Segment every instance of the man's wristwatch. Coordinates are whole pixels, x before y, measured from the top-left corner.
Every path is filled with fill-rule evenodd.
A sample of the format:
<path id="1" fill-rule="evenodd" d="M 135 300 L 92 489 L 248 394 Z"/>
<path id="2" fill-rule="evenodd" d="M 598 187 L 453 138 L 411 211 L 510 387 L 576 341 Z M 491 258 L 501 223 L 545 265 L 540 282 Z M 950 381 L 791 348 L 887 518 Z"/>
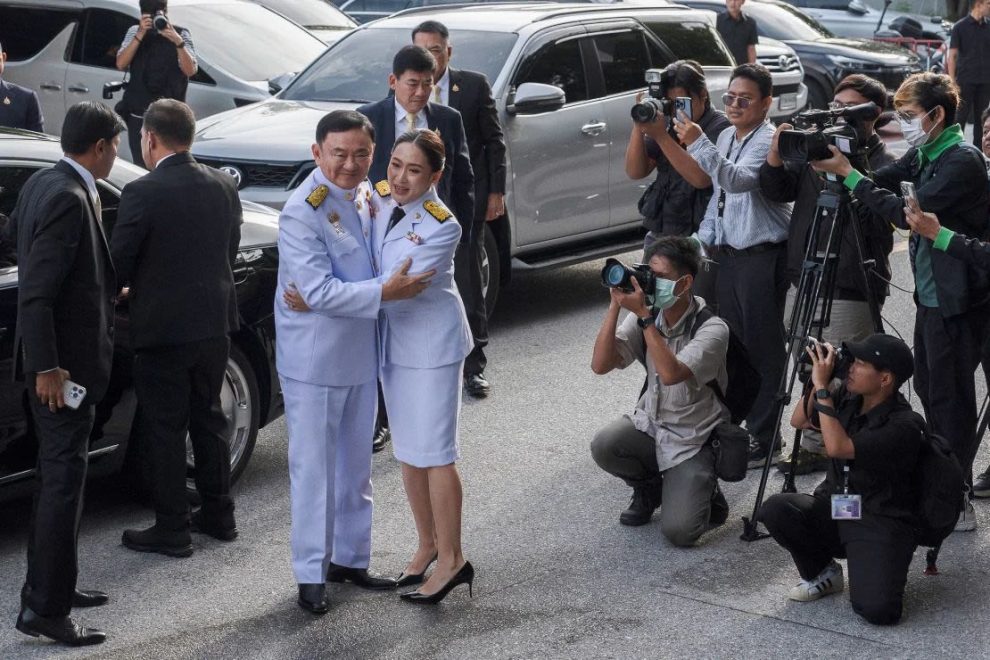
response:
<path id="1" fill-rule="evenodd" d="M 637 318 L 637 324 L 641 329 L 645 329 L 650 326 L 655 325 L 656 319 L 653 315 L 646 316 Z"/>
<path id="2" fill-rule="evenodd" d="M 831 398 L 832 394 L 830 390 L 826 388 L 822 388 L 815 391 L 815 398 L 820 401 Z"/>

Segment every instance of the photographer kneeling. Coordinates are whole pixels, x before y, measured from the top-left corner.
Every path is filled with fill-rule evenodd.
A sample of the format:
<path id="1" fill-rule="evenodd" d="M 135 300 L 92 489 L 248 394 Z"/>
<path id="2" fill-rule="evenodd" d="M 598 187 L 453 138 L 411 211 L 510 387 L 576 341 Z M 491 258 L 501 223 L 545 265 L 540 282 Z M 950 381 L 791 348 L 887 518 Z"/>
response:
<path id="1" fill-rule="evenodd" d="M 864 257 L 872 262 L 878 276 L 867 282 L 863 280 L 855 232 L 848 227 L 842 235 L 829 325 L 823 329 L 823 339 L 836 345 L 843 341 L 861 341 L 875 331 L 868 302 L 868 291 L 872 293 L 881 307 L 888 293 L 886 281 L 890 279 L 889 255 L 894 244 L 891 224 L 854 201 L 850 206 L 851 216 L 858 222 L 864 241 Z M 775 202 L 794 202 L 789 225 L 787 247 L 787 276 L 791 283 L 784 315 L 785 320 L 790 318 L 801 276 L 812 224 L 815 219 L 819 195 L 825 188 L 825 176 L 816 172 L 806 160 L 800 164 L 782 158 L 778 144 L 784 131 L 793 131 L 793 125 L 785 123 L 777 127 L 766 159 L 759 171 L 760 188 L 766 198 Z M 836 87 L 829 109 L 834 112 L 872 102 L 877 106 L 877 115 L 887 105 L 887 89 L 878 81 L 860 73 L 844 77 Z M 856 161 L 866 171 L 872 172 L 895 161 L 874 129 L 877 118 L 842 120 L 853 128 L 858 139 Z M 827 460 L 819 433 L 803 433 L 795 474 L 803 474 L 826 469 Z M 830 221 L 820 225 L 819 246 L 824 245 L 831 228 Z M 778 463 L 780 471 L 790 470 L 789 456 Z"/>
<path id="2" fill-rule="evenodd" d="M 676 546 L 690 546 L 706 531 L 726 521 L 729 507 L 716 482 L 714 450 L 708 441 L 717 424 L 729 420 L 729 413 L 707 384 L 714 379 L 725 392 L 728 379 L 726 365 L 729 336 L 728 326 L 718 317 L 707 318 L 692 335 L 697 313 L 705 307 L 704 299 L 689 294 L 701 258 L 693 240 L 681 237 L 663 237 L 647 248 L 649 268 L 656 279 L 651 305 L 638 279 L 649 279 L 643 273 L 631 278 L 631 291 L 610 288 L 611 301 L 595 343 L 591 369 L 598 375 L 626 367 L 637 360 L 646 365 L 650 385 L 631 415 L 624 416 L 599 431 L 590 445 L 593 458 L 601 468 L 622 479 L 634 489 L 631 505 L 620 515 L 620 523 L 632 526 L 646 524 L 662 501 L 660 520 L 662 534 Z M 620 308 L 631 312 L 618 327 Z"/>
<path id="3" fill-rule="evenodd" d="M 765 502 L 758 515 L 776 541 L 791 553 L 802 579 L 787 595 L 792 600 L 805 602 L 843 591 L 843 571 L 834 558 L 848 558 L 850 597 L 854 611 L 871 623 L 883 625 L 899 622 L 907 573 L 915 547 L 915 512 L 917 495 L 912 487 L 924 436 L 925 422 L 897 390 L 914 372 L 912 352 L 900 338 L 875 333 L 862 342 L 845 344 L 846 361 L 852 359 L 844 385 L 829 390 L 836 367 L 836 352 L 830 344 L 815 344 L 807 349 L 812 361 L 811 385 L 792 415 L 791 424 L 797 428 L 820 428 L 831 464 L 825 481 L 811 494 L 777 493 Z"/>

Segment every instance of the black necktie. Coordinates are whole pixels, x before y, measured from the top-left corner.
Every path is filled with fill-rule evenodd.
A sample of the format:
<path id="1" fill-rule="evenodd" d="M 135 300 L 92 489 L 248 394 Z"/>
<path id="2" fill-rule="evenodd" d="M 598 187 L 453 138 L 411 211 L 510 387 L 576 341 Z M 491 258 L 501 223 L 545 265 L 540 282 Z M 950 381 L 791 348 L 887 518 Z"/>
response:
<path id="1" fill-rule="evenodd" d="M 404 209 L 398 206 L 393 209 L 391 214 L 388 226 L 386 231 L 386 235 L 390 232 L 393 227 L 404 217 L 405 213 Z"/>

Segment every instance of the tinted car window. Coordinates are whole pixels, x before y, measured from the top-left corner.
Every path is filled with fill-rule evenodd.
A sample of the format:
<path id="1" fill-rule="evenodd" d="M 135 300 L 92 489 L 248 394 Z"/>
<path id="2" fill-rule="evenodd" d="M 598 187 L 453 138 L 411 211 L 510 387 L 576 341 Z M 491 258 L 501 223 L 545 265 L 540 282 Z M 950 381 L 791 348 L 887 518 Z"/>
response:
<path id="1" fill-rule="evenodd" d="M 353 21 L 342 12 L 323 0 L 255 0 L 260 4 L 280 13 L 292 20 L 308 28 L 343 28 L 348 29 L 353 27 Z"/>
<path id="2" fill-rule="evenodd" d="M 287 72 L 296 72 L 301 70 L 323 52 L 325 45 L 301 27 L 256 4 L 243 2 L 228 4 L 179 4 L 169 8 L 170 19 L 177 25 L 189 30 L 197 53 L 200 58 L 240 79 L 250 81 L 264 81 Z"/>
<path id="3" fill-rule="evenodd" d="M 19 61 L 28 59 L 38 54 L 58 34 L 77 17 L 78 13 L 49 9 L 41 9 L 18 7 L 0 6 L 0 42 L 10 61 Z"/>
<path id="4" fill-rule="evenodd" d="M 677 59 L 694 59 L 703 66 L 733 66 L 731 57 L 715 31 L 710 25 L 703 23 L 681 23 L 649 21 L 643 21 L 649 27 L 673 53 Z"/>
<path id="5" fill-rule="evenodd" d="M 20 191 L 30 176 L 41 168 L 35 166 L 2 165 L 0 169 L 0 214 L 9 216 L 15 207 Z"/>
<path id="6" fill-rule="evenodd" d="M 604 79 L 606 96 L 634 90 L 644 87 L 644 71 L 652 66 L 643 35 L 639 32 L 631 31 L 595 36 L 593 39 Z"/>
<path id="7" fill-rule="evenodd" d="M 85 11 L 82 23 L 81 35 L 75 39 L 70 59 L 72 62 L 105 68 L 116 69 L 116 57 L 119 47 L 128 28 L 137 23 L 135 19 L 121 13 L 99 9 Z"/>
<path id="8" fill-rule="evenodd" d="M 582 54 L 578 38 L 550 44 L 541 48 L 525 59 L 521 66 L 515 82 L 516 85 L 528 82 L 542 83 L 556 86 L 564 91 L 567 103 L 583 101 L 589 98 Z"/>
<path id="9" fill-rule="evenodd" d="M 382 98 L 388 94 L 387 81 L 394 53 L 411 42 L 410 30 L 405 28 L 356 30 L 328 49 L 324 55 L 293 81 L 283 94 L 283 98 L 295 100 L 371 102 Z M 491 82 L 497 78 L 517 37 L 511 33 L 453 30 L 451 34 L 451 42 L 454 48 L 453 62 L 456 67 L 484 73 Z"/>
<path id="10" fill-rule="evenodd" d="M 747 3 L 745 11 L 749 13 L 756 19 L 758 32 L 762 36 L 784 41 L 789 40 L 815 40 L 825 37 L 833 37 L 832 33 L 813 18 L 795 8 L 785 5 L 753 3 Z"/>

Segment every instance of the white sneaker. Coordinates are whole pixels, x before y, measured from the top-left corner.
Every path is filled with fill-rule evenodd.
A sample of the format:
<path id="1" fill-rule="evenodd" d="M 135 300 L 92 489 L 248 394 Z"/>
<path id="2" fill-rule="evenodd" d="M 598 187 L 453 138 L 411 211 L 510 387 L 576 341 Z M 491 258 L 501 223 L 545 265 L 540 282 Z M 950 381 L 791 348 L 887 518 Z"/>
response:
<path id="1" fill-rule="evenodd" d="M 975 510 L 972 503 L 967 497 L 964 503 L 963 509 L 953 531 L 957 532 L 974 531 L 977 527 L 977 520 Z"/>
<path id="2" fill-rule="evenodd" d="M 810 581 L 803 581 L 791 589 L 788 595 L 789 599 L 801 602 L 813 601 L 830 594 L 842 592 L 844 588 L 843 568 L 839 564 L 833 561 L 817 577 Z"/>

